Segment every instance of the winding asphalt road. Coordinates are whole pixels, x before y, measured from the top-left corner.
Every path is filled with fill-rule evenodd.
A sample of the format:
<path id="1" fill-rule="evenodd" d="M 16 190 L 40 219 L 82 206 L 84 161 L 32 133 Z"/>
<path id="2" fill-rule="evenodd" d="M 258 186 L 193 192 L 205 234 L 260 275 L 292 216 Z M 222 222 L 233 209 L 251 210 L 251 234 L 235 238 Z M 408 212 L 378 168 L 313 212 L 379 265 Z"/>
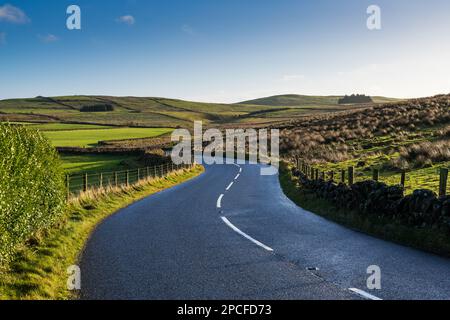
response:
<path id="1" fill-rule="evenodd" d="M 380 240 L 345 228 L 297 207 L 282 193 L 277 176 L 260 176 L 260 164 L 207 166 L 204 174 L 190 181 L 147 198 L 128 207 L 108 218 L 97 228 L 87 245 L 81 259 L 82 299 L 327 299 L 450 299 L 450 260 Z M 367 285 L 367 268 L 373 264 L 381 268 L 381 290 L 368 290 Z"/>

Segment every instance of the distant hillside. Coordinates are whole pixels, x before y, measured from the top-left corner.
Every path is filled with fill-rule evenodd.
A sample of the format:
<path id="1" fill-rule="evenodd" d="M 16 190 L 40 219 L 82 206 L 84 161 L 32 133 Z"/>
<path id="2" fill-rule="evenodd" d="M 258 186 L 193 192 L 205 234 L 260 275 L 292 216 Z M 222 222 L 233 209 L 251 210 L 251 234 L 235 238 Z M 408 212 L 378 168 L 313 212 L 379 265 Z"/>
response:
<path id="1" fill-rule="evenodd" d="M 287 95 L 280 95 L 268 97 L 245 101 L 239 104 L 253 105 L 276 106 L 289 106 L 293 107 L 310 106 L 337 105 L 338 105 L 339 100 L 345 96 L 316 96 L 300 95 L 291 94 Z M 384 103 L 397 101 L 397 99 L 388 98 L 382 97 L 373 97 L 373 103 Z"/>
<path id="2" fill-rule="evenodd" d="M 239 104 L 205 103 L 154 97 L 81 96 L 40 97 L 25 99 L 16 99 L 0 100 L 0 121 L 20 121 L 57 122 L 146 127 L 191 127 L 194 120 L 201 120 L 206 125 L 222 125 L 226 124 L 241 125 L 263 125 L 283 122 L 310 115 L 348 110 L 361 107 L 357 105 L 338 105 L 339 96 L 320 97 L 291 95 L 278 96 L 249 101 Z"/>

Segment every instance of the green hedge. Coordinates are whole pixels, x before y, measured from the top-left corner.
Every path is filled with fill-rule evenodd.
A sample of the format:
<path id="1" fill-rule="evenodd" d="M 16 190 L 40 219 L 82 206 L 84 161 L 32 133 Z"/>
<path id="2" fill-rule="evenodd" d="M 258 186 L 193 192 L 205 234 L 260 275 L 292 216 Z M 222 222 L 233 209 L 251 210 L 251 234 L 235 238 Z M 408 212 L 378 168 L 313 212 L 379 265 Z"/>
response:
<path id="1" fill-rule="evenodd" d="M 57 152 L 46 138 L 37 131 L 20 126 L 15 126 L 7 124 L 0 124 L 0 266 L 8 261 L 13 253 L 16 246 L 24 242 L 40 230 L 51 225 L 61 216 L 65 202 L 65 188 L 64 175 Z"/>

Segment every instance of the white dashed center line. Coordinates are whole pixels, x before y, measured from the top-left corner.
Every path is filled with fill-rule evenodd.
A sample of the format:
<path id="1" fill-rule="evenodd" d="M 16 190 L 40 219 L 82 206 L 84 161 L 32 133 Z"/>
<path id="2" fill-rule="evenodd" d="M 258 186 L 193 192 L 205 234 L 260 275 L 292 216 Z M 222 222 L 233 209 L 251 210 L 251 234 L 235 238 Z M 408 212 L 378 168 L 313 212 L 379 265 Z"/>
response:
<path id="1" fill-rule="evenodd" d="M 275 251 L 271 248 L 256 240 L 240 230 L 235 226 L 225 217 L 221 217 L 221 218 L 224 222 L 226 224 L 233 230 L 245 238 L 249 240 L 260 247 L 270 252 L 271 252 Z"/>
<path id="2" fill-rule="evenodd" d="M 217 208 L 221 208 L 222 205 L 221 204 L 222 200 L 224 196 L 224 194 L 221 194 L 218 199 L 217 202 Z"/>
<path id="3" fill-rule="evenodd" d="M 355 288 L 349 288 L 349 290 L 367 299 L 372 300 L 381 301 L 382 299 L 368 293 L 362 290 Z"/>
<path id="4" fill-rule="evenodd" d="M 271 248 L 256 240 L 245 233 L 243 232 L 235 226 L 225 217 L 221 217 L 224 223 L 237 233 L 245 238 L 249 240 L 258 246 L 270 252 L 271 252 L 275 251 Z M 221 208 L 222 206 L 222 201 L 224 197 L 224 194 L 221 194 L 218 199 L 217 202 L 217 208 Z M 235 165 L 239 167 L 239 172 L 234 179 L 235 181 L 238 180 L 242 172 L 242 168 L 240 167 L 241 166 Z M 234 181 L 230 183 L 226 189 L 226 191 L 229 191 L 234 184 L 235 183 Z"/>

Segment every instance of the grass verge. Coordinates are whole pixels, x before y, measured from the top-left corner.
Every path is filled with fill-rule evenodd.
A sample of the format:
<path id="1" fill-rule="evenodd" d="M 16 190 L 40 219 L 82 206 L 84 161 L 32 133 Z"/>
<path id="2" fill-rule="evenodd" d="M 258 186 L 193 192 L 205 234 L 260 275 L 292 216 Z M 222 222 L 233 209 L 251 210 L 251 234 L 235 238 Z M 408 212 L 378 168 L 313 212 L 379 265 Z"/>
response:
<path id="1" fill-rule="evenodd" d="M 284 193 L 289 198 L 295 203 L 305 209 L 356 231 L 362 232 L 385 240 L 412 247 L 450 258 L 450 235 L 442 230 L 427 228 L 418 228 L 402 225 L 394 221 L 375 216 L 365 216 L 355 211 L 339 209 L 327 200 L 318 198 L 314 193 L 301 189 L 298 185 L 298 178 L 293 176 L 289 167 L 286 163 L 282 163 L 280 169 L 280 183 Z"/>
<path id="2" fill-rule="evenodd" d="M 15 259 L 6 267 L 0 270 L 0 299 L 45 300 L 60 300 L 76 298 L 66 287 L 68 267 L 77 263 L 78 258 L 95 227 L 105 218 L 130 204 L 147 196 L 176 185 L 199 175 L 204 171 L 203 167 L 197 166 L 190 170 L 182 170 L 175 172 L 164 178 L 146 181 L 128 188 L 112 188 L 100 191 L 89 191 L 78 198 L 70 201 L 67 207 L 65 216 L 59 224 L 48 230 L 43 231 L 18 249 Z"/>

